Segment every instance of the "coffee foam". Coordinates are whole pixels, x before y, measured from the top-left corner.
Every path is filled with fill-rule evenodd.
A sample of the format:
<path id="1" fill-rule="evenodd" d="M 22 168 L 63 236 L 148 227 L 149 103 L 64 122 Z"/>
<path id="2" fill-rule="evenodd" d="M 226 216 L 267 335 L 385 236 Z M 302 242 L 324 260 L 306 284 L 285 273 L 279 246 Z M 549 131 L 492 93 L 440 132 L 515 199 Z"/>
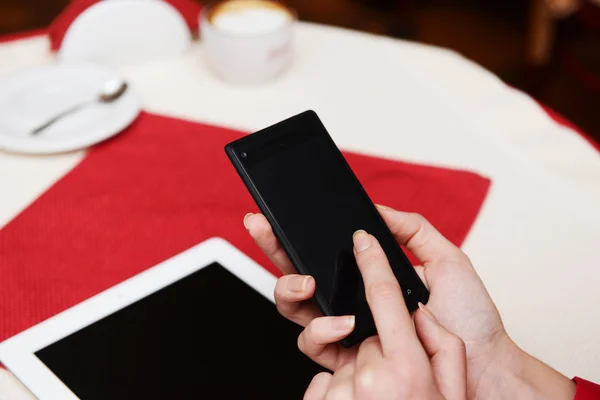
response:
<path id="1" fill-rule="evenodd" d="M 214 26 L 220 30 L 235 34 L 254 34 L 265 33 L 275 31 L 290 23 L 294 18 L 292 13 L 288 8 L 281 4 L 275 2 L 263 0 L 229 0 L 221 3 L 214 7 L 209 14 L 209 20 Z"/>

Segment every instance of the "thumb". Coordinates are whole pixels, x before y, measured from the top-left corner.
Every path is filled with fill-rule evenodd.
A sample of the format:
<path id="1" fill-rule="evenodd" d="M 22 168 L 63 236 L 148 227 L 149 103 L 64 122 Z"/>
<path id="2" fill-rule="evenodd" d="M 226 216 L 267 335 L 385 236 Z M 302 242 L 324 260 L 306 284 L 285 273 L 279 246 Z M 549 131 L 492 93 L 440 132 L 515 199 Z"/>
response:
<path id="1" fill-rule="evenodd" d="M 466 352 L 464 343 L 461 339 L 444 328 L 438 321 L 430 309 L 421 303 L 419 303 L 419 310 L 415 311 L 414 318 L 416 332 L 422 345 L 430 360 L 436 382 L 440 391 L 446 400 L 462 399 L 466 399 Z"/>
<path id="2" fill-rule="evenodd" d="M 399 244 L 405 247 L 417 257 L 423 264 L 427 268 L 430 264 L 434 267 L 452 261 L 461 263 L 465 261 L 466 255 L 457 247 L 446 238 L 421 215 L 394 210 L 388 207 L 378 205 L 378 211 Z"/>

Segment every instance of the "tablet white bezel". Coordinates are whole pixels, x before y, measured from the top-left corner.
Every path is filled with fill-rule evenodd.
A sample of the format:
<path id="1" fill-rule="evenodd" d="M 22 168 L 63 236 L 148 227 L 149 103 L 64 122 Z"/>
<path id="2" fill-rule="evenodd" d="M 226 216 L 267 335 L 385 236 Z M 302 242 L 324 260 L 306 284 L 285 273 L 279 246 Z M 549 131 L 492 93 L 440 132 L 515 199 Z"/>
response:
<path id="1" fill-rule="evenodd" d="M 217 262 L 274 303 L 273 293 L 276 280 L 274 276 L 222 238 L 212 238 L 78 304 L 0 343 L 0 361 L 19 378 L 24 385 L 39 399 L 47 399 L 74 400 L 79 399 L 33 354 L 37 351 L 163 288 L 195 272 L 212 263 Z"/>

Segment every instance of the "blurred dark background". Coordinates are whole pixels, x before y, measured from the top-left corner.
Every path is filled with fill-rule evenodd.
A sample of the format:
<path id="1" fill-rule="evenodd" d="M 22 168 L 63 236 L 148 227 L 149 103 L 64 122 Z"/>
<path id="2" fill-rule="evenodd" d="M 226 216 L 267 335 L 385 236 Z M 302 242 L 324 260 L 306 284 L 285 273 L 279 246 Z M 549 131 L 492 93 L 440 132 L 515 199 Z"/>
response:
<path id="1" fill-rule="evenodd" d="M 286 0 L 285 3 L 296 9 L 302 20 L 324 23 L 447 47 L 455 50 L 492 71 L 509 84 L 529 93 L 542 102 L 560 113 L 600 141 L 600 0 L 340 0 Z M 0 0 L 0 34 L 45 27 L 68 4 L 69 0 Z"/>

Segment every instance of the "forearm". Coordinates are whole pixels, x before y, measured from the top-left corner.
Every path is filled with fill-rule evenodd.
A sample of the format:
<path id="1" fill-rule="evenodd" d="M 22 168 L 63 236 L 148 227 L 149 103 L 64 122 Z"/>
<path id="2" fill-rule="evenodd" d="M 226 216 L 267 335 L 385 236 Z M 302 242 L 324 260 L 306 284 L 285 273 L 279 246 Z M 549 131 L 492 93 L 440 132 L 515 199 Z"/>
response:
<path id="1" fill-rule="evenodd" d="M 574 382 L 542 362 L 531 356 L 522 350 L 507 337 L 507 342 L 492 360 L 479 377 L 471 398 L 480 399 L 540 399 L 573 400 L 575 395 L 576 387 Z"/>

